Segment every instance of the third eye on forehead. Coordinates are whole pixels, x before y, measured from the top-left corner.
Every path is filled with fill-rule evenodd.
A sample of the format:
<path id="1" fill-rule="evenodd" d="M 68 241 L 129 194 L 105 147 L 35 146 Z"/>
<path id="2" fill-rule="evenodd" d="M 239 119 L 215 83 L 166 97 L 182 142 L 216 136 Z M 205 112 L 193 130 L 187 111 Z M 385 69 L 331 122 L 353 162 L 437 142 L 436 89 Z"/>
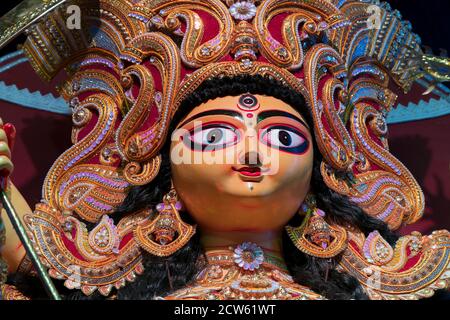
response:
<path id="1" fill-rule="evenodd" d="M 237 111 L 226 109 L 216 109 L 214 110 L 210 110 L 199 113 L 189 118 L 179 125 L 179 128 L 190 122 L 196 119 L 207 116 L 218 115 L 230 116 L 243 122 L 243 117 L 241 113 Z M 268 118 L 277 116 L 280 117 L 286 117 L 294 120 L 300 123 L 306 127 L 306 128 L 310 129 L 306 122 L 295 115 L 285 111 L 279 110 L 267 110 L 259 113 L 257 117 L 257 121 L 258 123 Z"/>
<path id="2" fill-rule="evenodd" d="M 253 95 L 249 94 L 245 94 L 241 96 L 240 97 L 237 106 L 240 110 L 245 111 L 255 111 L 259 109 L 260 105 L 257 98 Z"/>

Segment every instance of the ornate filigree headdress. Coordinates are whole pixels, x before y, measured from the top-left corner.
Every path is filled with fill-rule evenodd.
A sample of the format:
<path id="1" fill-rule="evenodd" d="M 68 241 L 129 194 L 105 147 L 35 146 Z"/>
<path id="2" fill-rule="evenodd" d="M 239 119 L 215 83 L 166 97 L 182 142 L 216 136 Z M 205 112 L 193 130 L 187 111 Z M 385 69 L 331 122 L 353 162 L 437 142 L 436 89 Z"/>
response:
<path id="1" fill-rule="evenodd" d="M 158 173 L 161 161 L 159 151 L 166 139 L 171 119 L 181 102 L 205 80 L 216 77 L 256 74 L 272 77 L 300 92 L 306 99 L 313 117 L 315 138 L 323 157 L 321 171 L 327 185 L 336 192 L 346 195 L 371 215 L 388 223 L 391 229 L 397 229 L 404 223 L 413 223 L 421 217 L 424 207 L 423 193 L 412 175 L 388 150 L 386 116 L 396 99 L 389 86 L 399 86 L 406 91 L 425 71 L 419 38 L 411 32 L 410 23 L 402 21 L 398 12 L 377 1 L 333 0 L 300 0 L 234 1 L 103 0 L 98 1 L 75 1 L 82 11 L 82 29 L 67 30 L 66 21 L 71 15 L 61 6 L 29 29 L 24 49 L 36 71 L 46 80 L 52 79 L 64 68 L 69 78 L 61 87 L 61 93 L 73 108 L 73 146 L 59 157 L 47 175 L 43 189 L 43 200 L 27 220 L 34 243 L 53 277 L 64 280 L 68 288 L 80 288 L 86 295 L 98 290 L 106 296 L 113 287 L 120 288 L 143 272 L 140 247 L 132 232 L 146 215 L 140 212 L 128 216 L 115 225 L 108 216 L 123 201 L 129 187 L 149 183 Z M 428 239 L 417 234 L 402 238 L 394 250 L 377 234 L 367 237 L 349 231 L 348 245 L 340 266 L 363 283 L 373 298 L 415 298 L 428 295 L 447 284 L 444 277 L 448 262 L 448 234 L 440 231 Z M 380 277 L 377 287 L 366 280 L 378 272 Z M 89 232 L 83 221 L 98 224 Z M 378 15 L 373 23 L 374 6 Z M 380 253 L 387 251 L 389 259 Z"/>

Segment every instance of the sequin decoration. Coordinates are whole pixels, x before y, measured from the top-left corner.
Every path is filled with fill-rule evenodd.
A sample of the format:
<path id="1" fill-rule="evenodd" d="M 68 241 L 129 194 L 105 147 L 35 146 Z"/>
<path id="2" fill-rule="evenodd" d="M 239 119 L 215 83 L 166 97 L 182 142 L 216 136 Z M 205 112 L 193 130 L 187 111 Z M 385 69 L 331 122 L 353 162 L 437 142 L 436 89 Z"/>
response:
<path id="1" fill-rule="evenodd" d="M 235 19 L 240 20 L 249 20 L 253 18 L 255 16 L 256 12 L 256 7 L 253 3 L 246 1 L 240 1 L 242 2 L 237 2 L 232 5 L 229 10 L 231 14 Z"/>
<path id="2" fill-rule="evenodd" d="M 264 260 L 264 255 L 263 251 L 259 246 L 254 243 L 248 242 L 244 242 L 236 247 L 234 251 L 234 260 L 237 265 L 245 270 L 249 270 L 252 271 L 259 268 Z"/>

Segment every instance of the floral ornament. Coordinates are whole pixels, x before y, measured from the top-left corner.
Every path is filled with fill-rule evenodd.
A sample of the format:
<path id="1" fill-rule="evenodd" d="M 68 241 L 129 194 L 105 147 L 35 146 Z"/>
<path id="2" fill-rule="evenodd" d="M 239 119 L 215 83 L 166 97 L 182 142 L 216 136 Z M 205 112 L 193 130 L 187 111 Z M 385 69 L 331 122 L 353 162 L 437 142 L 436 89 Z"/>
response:
<path id="1" fill-rule="evenodd" d="M 252 3 L 247 1 L 243 1 L 241 2 L 237 2 L 232 5 L 229 9 L 230 12 L 233 17 L 238 20 L 249 20 L 253 18 L 256 14 L 256 8 L 255 4 Z"/>
<path id="2" fill-rule="evenodd" d="M 223 271 L 220 266 L 216 265 L 212 265 L 208 270 L 208 272 L 207 274 L 209 278 L 214 279 L 220 279 L 223 274 Z"/>
<path id="3" fill-rule="evenodd" d="M 236 247 L 234 251 L 234 261 L 237 265 L 245 270 L 250 270 L 252 271 L 259 268 L 259 266 L 263 263 L 264 259 L 264 254 L 262 249 L 254 243 L 248 242 L 244 242 Z"/>

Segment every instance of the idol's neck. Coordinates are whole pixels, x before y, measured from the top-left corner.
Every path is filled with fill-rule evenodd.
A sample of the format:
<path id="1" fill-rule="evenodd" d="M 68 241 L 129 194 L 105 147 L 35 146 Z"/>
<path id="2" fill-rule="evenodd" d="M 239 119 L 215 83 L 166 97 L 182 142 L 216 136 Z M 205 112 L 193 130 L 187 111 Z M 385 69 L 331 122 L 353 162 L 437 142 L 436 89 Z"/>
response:
<path id="1" fill-rule="evenodd" d="M 201 229 L 201 243 L 206 252 L 233 247 L 233 248 L 242 243 L 247 242 L 255 243 L 268 253 L 281 259 L 283 259 L 282 250 L 282 230 L 260 232 L 238 231 L 230 231 L 224 232 L 207 230 Z"/>

